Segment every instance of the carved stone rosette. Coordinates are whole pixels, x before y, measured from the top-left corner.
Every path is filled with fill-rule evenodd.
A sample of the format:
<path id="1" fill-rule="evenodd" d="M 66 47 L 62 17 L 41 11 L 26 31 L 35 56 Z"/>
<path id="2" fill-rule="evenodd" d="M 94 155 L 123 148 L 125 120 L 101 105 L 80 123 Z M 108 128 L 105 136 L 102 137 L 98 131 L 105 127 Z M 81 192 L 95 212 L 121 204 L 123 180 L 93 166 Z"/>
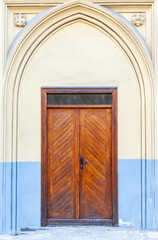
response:
<path id="1" fill-rule="evenodd" d="M 144 24 L 145 19 L 145 15 L 141 13 L 138 13 L 134 14 L 131 18 L 131 23 L 137 27 L 138 27 Z"/>
<path id="2" fill-rule="evenodd" d="M 20 13 L 16 15 L 15 16 L 15 21 L 14 22 L 15 26 L 20 27 L 24 27 L 27 23 L 27 18 L 24 14 Z"/>

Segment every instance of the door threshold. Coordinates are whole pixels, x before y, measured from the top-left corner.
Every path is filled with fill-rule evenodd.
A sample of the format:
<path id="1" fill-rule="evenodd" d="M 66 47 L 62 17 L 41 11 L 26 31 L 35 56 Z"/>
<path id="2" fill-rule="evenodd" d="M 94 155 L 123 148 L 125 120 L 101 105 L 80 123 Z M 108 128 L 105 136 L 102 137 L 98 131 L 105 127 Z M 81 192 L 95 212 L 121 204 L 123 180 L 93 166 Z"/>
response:
<path id="1" fill-rule="evenodd" d="M 110 219 L 47 219 L 46 227 L 47 226 L 60 225 L 64 226 L 71 225 L 83 225 L 81 226 L 86 225 L 86 226 L 89 225 L 95 225 L 99 226 L 97 225 L 106 226 L 113 226 L 112 220 Z"/>

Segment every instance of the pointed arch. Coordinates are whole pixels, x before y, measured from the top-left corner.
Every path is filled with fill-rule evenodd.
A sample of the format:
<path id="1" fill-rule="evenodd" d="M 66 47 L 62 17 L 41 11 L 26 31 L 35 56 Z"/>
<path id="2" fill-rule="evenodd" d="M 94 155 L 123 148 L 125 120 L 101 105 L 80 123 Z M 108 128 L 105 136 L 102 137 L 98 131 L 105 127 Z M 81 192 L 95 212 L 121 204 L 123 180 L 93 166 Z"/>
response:
<path id="1" fill-rule="evenodd" d="M 3 157 L 4 161 L 17 162 L 18 126 L 18 111 L 19 91 L 23 74 L 29 62 L 35 51 L 37 51 L 39 47 L 49 36 L 70 23 L 79 20 L 87 22 L 109 35 L 112 40 L 120 47 L 129 60 L 136 74 L 139 87 L 141 103 L 141 154 L 142 159 L 155 159 L 155 89 L 155 77 L 150 54 L 144 40 L 134 27 L 124 18 L 120 14 L 108 9 L 89 2 L 77 0 L 60 5 L 54 8 L 49 9 L 35 16 L 20 32 L 14 40 L 9 50 L 6 65 L 3 82 L 4 92 L 4 109 L 3 126 L 4 132 L 2 138 L 3 138 L 4 148 Z M 11 209 L 16 212 L 16 198 Z M 12 228 L 16 229 L 16 223 Z M 145 173 L 142 171 L 142 178 Z"/>

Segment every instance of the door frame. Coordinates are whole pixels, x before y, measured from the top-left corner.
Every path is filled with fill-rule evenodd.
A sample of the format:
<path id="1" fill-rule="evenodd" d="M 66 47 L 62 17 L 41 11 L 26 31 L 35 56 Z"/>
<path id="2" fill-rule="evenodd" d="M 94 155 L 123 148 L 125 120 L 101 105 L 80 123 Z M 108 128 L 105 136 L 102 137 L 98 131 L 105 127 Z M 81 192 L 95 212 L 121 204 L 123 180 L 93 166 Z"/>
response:
<path id="1" fill-rule="evenodd" d="M 50 225 L 47 222 L 47 108 L 51 106 L 47 104 L 47 94 L 53 93 L 60 94 L 65 93 L 63 94 L 70 93 L 89 93 L 87 94 L 96 93 L 111 93 L 112 95 L 112 151 L 112 222 L 108 220 L 106 225 L 118 225 L 118 126 L 117 121 L 118 123 L 117 114 L 118 116 L 117 107 L 117 87 L 109 88 L 63 88 L 41 87 L 41 225 L 44 226 Z M 76 224 L 86 224 L 85 219 L 77 219 Z M 88 224 L 97 224 L 97 221 L 93 222 L 91 218 Z M 75 223 L 74 219 L 70 219 L 70 224 Z M 62 224 L 66 221 L 61 221 Z M 101 225 L 101 220 L 100 223 Z"/>

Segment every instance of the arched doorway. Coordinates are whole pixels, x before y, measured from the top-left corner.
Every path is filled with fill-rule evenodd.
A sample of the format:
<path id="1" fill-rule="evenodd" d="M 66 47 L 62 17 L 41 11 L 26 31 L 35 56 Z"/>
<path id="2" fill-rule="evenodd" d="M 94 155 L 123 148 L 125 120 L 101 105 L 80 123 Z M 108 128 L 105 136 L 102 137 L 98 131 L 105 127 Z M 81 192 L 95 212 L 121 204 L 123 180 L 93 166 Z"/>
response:
<path id="1" fill-rule="evenodd" d="M 118 157 L 120 161 L 120 167 L 118 173 L 121 177 L 121 173 L 126 162 L 121 160 L 128 160 L 127 166 L 134 163 L 134 159 L 139 159 L 138 166 L 142 176 L 138 176 L 139 180 L 139 192 L 145 196 L 145 186 L 142 180 L 145 176 L 146 166 L 144 159 L 154 159 L 155 149 L 155 125 L 154 114 L 155 108 L 154 104 L 155 100 L 154 93 L 154 76 L 150 57 L 146 45 L 139 35 L 126 20 L 116 13 L 105 8 L 100 7 L 94 4 L 82 1 L 74 1 L 46 11 L 40 14 L 29 23 L 20 33 L 14 41 L 10 49 L 7 62 L 4 81 L 4 159 L 13 163 L 17 166 L 18 162 L 40 162 L 40 155 L 41 151 L 40 142 L 40 126 L 41 122 L 40 115 L 40 89 L 42 86 L 55 87 L 59 86 L 62 87 L 95 87 L 118 87 Z M 17 202 L 19 185 L 18 180 L 19 175 L 16 166 L 12 190 L 16 192 L 14 193 L 11 210 L 16 213 L 12 220 L 12 229 L 16 228 L 17 222 L 18 207 Z M 145 225 L 143 216 L 146 209 L 144 197 L 142 196 L 138 202 L 138 222 L 143 226 Z M 119 196 L 120 212 L 124 196 L 120 192 Z M 138 191 L 132 194 L 138 194 Z"/>

